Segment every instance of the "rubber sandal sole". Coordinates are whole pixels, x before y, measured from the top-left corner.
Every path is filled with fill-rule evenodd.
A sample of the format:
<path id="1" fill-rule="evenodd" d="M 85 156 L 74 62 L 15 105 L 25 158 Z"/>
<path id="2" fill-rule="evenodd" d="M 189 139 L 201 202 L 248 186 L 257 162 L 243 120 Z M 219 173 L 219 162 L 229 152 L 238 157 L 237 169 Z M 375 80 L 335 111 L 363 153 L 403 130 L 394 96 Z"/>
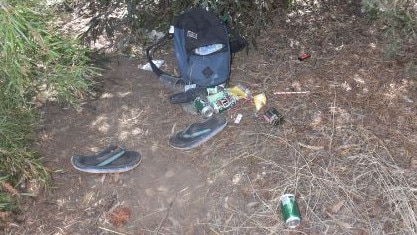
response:
<path id="1" fill-rule="evenodd" d="M 74 168 L 80 171 L 90 173 L 120 173 L 125 172 L 131 170 L 139 165 L 142 159 L 141 154 L 135 151 L 126 151 L 125 149 L 115 146 L 111 146 L 96 155 L 90 156 L 81 156 L 79 155 L 71 157 L 71 163 Z"/>
<path id="2" fill-rule="evenodd" d="M 179 132 L 173 136 L 169 140 L 169 145 L 174 148 L 184 150 L 190 150 L 196 148 L 216 135 L 220 132 L 227 126 L 227 122 L 225 117 L 218 115 L 216 115 L 202 123 L 195 123 L 191 125 L 184 131 Z M 201 134 L 199 139 L 196 137 L 200 136 L 197 134 Z"/>

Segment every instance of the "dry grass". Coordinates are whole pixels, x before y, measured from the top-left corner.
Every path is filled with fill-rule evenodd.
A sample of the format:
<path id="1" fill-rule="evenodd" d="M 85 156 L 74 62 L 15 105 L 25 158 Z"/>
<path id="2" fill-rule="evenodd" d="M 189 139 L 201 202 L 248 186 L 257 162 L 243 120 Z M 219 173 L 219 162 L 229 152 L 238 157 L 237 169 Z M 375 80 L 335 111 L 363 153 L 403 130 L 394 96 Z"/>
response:
<path id="1" fill-rule="evenodd" d="M 261 39 L 259 45 L 265 45 L 257 53 L 257 62 L 243 56 L 237 57 L 231 81 L 248 83 L 254 93 L 265 92 L 268 97 L 268 105 L 278 107 L 284 114 L 286 121 L 280 128 L 270 128 L 258 119 L 251 119 L 250 108 L 236 111 L 245 113 L 246 123 L 228 128 L 231 133 L 215 143 L 234 143 L 234 145 L 213 145 L 211 179 L 229 178 L 230 182 L 214 183 L 212 190 L 223 191 L 218 197 L 224 200 L 222 206 L 213 206 L 210 227 L 215 234 L 293 234 L 285 227 L 279 207 L 279 197 L 285 193 L 295 193 L 302 215 L 302 224 L 295 231 L 300 234 L 415 234 L 417 225 L 415 212 L 417 203 L 413 155 L 417 147 L 413 130 L 417 123 L 412 110 L 415 110 L 413 90 L 416 84 L 394 61 L 384 61 L 381 48 L 373 47 L 374 43 L 384 44 L 376 35 L 363 36 L 354 32 L 365 32 L 370 29 L 360 21 L 340 23 L 328 21 L 319 28 L 313 27 L 299 35 L 303 23 L 314 17 L 306 15 L 287 25 L 268 32 L 268 36 Z M 296 60 L 299 53 L 307 50 L 312 53 L 312 58 L 302 62 Z M 336 13 L 332 17 L 342 19 L 347 16 L 342 12 Z M 224 161 L 215 158 L 225 154 Z M 305 94 L 299 91 L 310 91 Z M 291 93 L 279 94 L 287 91 Z"/>
<path id="2" fill-rule="evenodd" d="M 222 209 L 217 208 L 215 222 L 209 226 L 219 234 L 270 234 L 286 231 L 279 208 L 279 197 L 285 193 L 295 193 L 300 207 L 303 220 L 302 225 L 296 230 L 301 233 L 313 234 L 413 234 L 417 224 L 415 213 L 417 199 L 415 195 L 416 189 L 413 185 L 413 178 L 409 177 L 408 170 L 398 166 L 386 144 L 369 130 L 359 127 L 348 126 L 334 131 L 333 135 L 322 138 L 333 138 L 333 150 L 326 148 L 309 148 L 290 139 L 267 133 L 251 133 L 244 131 L 246 138 L 255 139 L 259 141 L 241 150 L 239 154 L 210 173 L 220 175 L 219 171 L 234 172 L 232 165 L 238 163 L 243 166 L 250 158 L 253 165 L 247 165 L 247 170 L 242 169 L 232 177 L 232 186 L 240 193 L 247 194 L 245 207 L 235 206 L 227 202 L 232 197 L 239 197 L 238 193 L 232 193 L 223 190 L 224 204 Z M 271 152 L 271 145 L 280 150 Z"/>

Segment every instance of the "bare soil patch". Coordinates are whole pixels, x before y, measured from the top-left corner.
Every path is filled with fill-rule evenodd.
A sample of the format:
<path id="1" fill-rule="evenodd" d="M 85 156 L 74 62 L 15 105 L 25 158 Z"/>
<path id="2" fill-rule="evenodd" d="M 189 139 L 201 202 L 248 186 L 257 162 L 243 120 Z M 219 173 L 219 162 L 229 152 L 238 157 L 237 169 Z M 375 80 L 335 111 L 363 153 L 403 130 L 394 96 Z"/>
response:
<path id="1" fill-rule="evenodd" d="M 417 221 L 414 213 L 417 200 L 415 193 L 417 100 L 415 78 L 410 65 L 386 59 L 382 50 L 386 44 L 375 26 L 366 24 L 357 5 L 346 3 L 316 12 L 277 15 L 275 24 L 258 39 L 259 49 L 246 54 L 242 51 L 233 58 L 231 84 L 244 83 L 256 94 L 264 92 L 268 99 L 268 106 L 275 107 L 284 115 L 285 123 L 278 127 L 271 127 L 254 114 L 254 105 L 248 102 L 226 113 L 229 123 L 225 130 L 199 148 L 186 152 L 168 147 L 168 139 L 171 134 L 203 118 L 183 111 L 179 105 L 171 105 L 167 99 L 170 94 L 156 79 L 154 74 L 137 68 L 146 62 L 144 58 L 113 57 L 100 79 L 100 90 L 96 98 L 85 102 L 79 110 L 49 103 L 42 108 L 44 122 L 39 133 L 38 149 L 45 157 L 45 162 L 53 172 L 54 187 L 26 203 L 20 221 L 8 230 L 11 234 L 328 234 L 413 234 Z M 143 154 L 142 164 L 133 170 L 122 174 L 86 174 L 73 169 L 69 160 L 75 154 L 92 154 L 116 142 Z M 295 193 L 302 213 L 302 224 L 295 231 L 285 228 L 279 208 L 279 197 L 285 193 Z M 312 53 L 312 58 L 298 62 L 297 57 L 304 52 Z M 273 94 L 287 91 L 308 91 L 308 94 Z M 233 121 L 238 112 L 244 116 L 238 125 Z M 173 61 L 171 52 L 166 52 L 167 61 Z"/>

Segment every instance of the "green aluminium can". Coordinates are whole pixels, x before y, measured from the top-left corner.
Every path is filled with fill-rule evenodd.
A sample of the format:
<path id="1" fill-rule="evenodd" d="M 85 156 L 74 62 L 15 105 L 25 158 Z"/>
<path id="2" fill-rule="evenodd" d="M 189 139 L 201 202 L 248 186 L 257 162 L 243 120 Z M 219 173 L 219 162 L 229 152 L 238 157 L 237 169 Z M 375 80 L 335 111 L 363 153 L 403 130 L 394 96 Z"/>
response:
<path id="1" fill-rule="evenodd" d="M 280 199 L 281 209 L 285 223 L 287 227 L 292 229 L 295 228 L 300 225 L 301 221 L 301 218 L 299 210 L 297 203 L 293 194 L 285 194 L 280 197 Z"/>
<path id="2" fill-rule="evenodd" d="M 215 112 L 216 111 L 209 102 L 199 97 L 197 97 L 194 101 L 194 105 L 197 112 L 201 114 L 205 117 L 207 118 L 212 116 Z"/>

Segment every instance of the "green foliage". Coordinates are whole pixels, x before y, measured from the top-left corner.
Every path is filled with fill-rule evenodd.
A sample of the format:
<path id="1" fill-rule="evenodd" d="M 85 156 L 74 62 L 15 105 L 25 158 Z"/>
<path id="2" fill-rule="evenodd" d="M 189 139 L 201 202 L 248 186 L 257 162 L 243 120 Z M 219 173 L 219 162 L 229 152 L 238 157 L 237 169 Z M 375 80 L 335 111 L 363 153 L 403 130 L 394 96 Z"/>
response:
<path id="1" fill-rule="evenodd" d="M 121 0 L 114 1 L 104 0 L 83 1 L 66 0 L 66 9 L 83 9 L 84 13 L 92 16 L 89 29 L 81 36 L 87 42 L 94 41 L 100 35 L 114 36 L 115 31 L 121 29 L 133 35 L 145 35 L 144 32 L 155 29 L 162 32 L 166 32 L 169 26 L 180 12 L 193 6 L 200 6 L 205 7 L 217 13 L 227 21 L 231 27 L 232 34 L 238 32 L 247 38 L 256 47 L 255 40 L 260 34 L 272 21 L 273 16 L 278 8 L 294 11 L 301 6 L 311 6 L 313 11 L 318 5 L 338 4 L 339 0 L 305 0 L 275 0 L 253 1 L 245 0 L 241 1 L 229 0 Z M 395 47 L 403 51 L 404 44 L 416 39 L 417 29 L 417 10 L 415 0 L 397 0 L 393 1 L 381 0 L 362 0 L 361 4 L 369 22 L 378 20 L 384 24 L 387 31 L 387 38 L 392 38 L 397 45 L 390 45 L 387 50 L 391 55 Z M 401 54 L 400 50 L 393 54 Z M 141 42 L 146 44 L 146 40 Z"/>
<path id="2" fill-rule="evenodd" d="M 16 209 L 16 198 L 13 197 L 13 192 L 11 192 L 11 190 L 4 187 L 5 186 L 10 185 L 7 181 L 7 177 L 0 177 L 0 211 L 11 211 L 15 209 Z M 15 191 L 17 191 L 13 188 L 12 190 Z M 11 187 L 13 186 L 8 186 Z"/>
<path id="3" fill-rule="evenodd" d="M 32 150 L 34 134 L 39 118 L 34 107 L 34 101 L 40 97 L 74 104 L 78 103 L 80 98 L 87 93 L 93 83 L 89 78 L 97 72 L 89 65 L 88 50 L 78 45 L 77 41 L 64 37 L 57 28 L 53 27 L 53 15 L 48 13 L 41 1 L 10 1 L 0 3 L 0 42 L 2 46 L 0 53 L 0 118 L 0 183 L 6 179 L 15 186 L 27 180 L 33 180 L 44 185 L 49 179 L 48 173 L 42 164 L 39 154 Z M 0 209 L 13 208 L 10 192 L 0 191 Z"/>
<path id="4" fill-rule="evenodd" d="M 27 107 L 22 107 L 15 103 L 16 101 L 7 97 L 7 95 L 2 93 L 0 96 L 1 101 L 0 106 L 0 164 L 0 182 L 5 181 L 6 177 L 10 181 L 17 185 L 29 179 L 34 179 L 38 182 L 43 183 L 47 183 L 49 176 L 46 170 L 41 164 L 38 154 L 30 150 L 28 146 L 32 145 L 31 141 L 37 118 L 34 111 Z M 0 210 L 10 210 L 15 208 L 16 201 L 10 193 L 6 191 L 0 192 Z"/>
<path id="5" fill-rule="evenodd" d="M 367 15 L 368 20 L 381 22 L 384 26 L 387 38 L 391 39 L 392 43 L 387 48 L 387 56 L 393 57 L 397 55 L 403 54 L 402 49 L 405 45 L 415 41 L 417 38 L 417 6 L 415 0 L 399 0 L 393 1 L 371 0 L 362 0 L 362 5 L 363 9 Z"/>
<path id="6" fill-rule="evenodd" d="M 11 211 L 15 209 L 16 209 L 16 198 L 9 194 L 4 192 L 0 192 L 0 210 L 3 211 Z"/>
<path id="7" fill-rule="evenodd" d="M 290 10 L 291 9 L 295 9 L 295 1 L 297 0 L 283 0 L 283 5 L 284 9 Z"/>
<path id="8" fill-rule="evenodd" d="M 162 0 L 158 1 L 152 0 L 141 0 L 109 1 L 98 0 L 94 1 L 86 1 L 82 6 L 78 6 L 78 9 L 90 9 L 90 14 L 94 15 L 90 22 L 89 30 L 82 35 L 88 41 L 92 41 L 96 40 L 97 36 L 105 34 L 108 36 L 113 36 L 116 27 L 128 27 L 129 31 L 134 32 L 154 29 L 165 32 L 179 13 L 193 6 L 201 6 L 209 9 L 215 12 L 229 23 L 233 32 L 239 32 L 253 42 L 255 38 L 259 36 L 262 30 L 272 22 L 272 18 L 274 11 L 282 1 L 267 0 L 261 1 L 252 1 L 246 0 L 242 1 L 226 0 Z M 117 20 L 112 14 L 120 11 L 126 9 L 126 14 L 124 15 L 123 22 L 118 24 Z M 286 0 L 287 7 L 291 7 L 292 0 Z M 77 1 L 72 1 L 74 6 L 78 3 Z"/>
<path id="9" fill-rule="evenodd" d="M 28 147 L 32 145 L 34 131 L 36 127 L 37 120 L 37 116 L 33 109 L 26 107 L 18 106 L 6 97 L 7 95 L 1 93 L 0 97 L 3 102 L 0 103 L 0 111 L 1 115 L 0 124 L 0 157 L 1 161 L 0 166 L 0 172 L 2 176 L 9 176 L 10 179 L 17 181 L 34 178 L 38 180 L 45 181 L 48 177 L 45 170 L 42 166 L 39 160 L 39 156 Z"/>
<path id="10" fill-rule="evenodd" d="M 1 77 L 0 84 L 4 94 L 22 104 L 26 104 L 35 95 L 41 92 L 47 92 L 49 96 L 53 97 L 61 101 L 69 102 L 73 103 L 77 102 L 79 96 L 86 92 L 91 85 L 91 81 L 87 79 L 93 72 L 87 64 L 88 60 L 86 49 L 77 46 L 77 42 L 69 39 L 63 38 L 55 28 L 46 28 L 47 23 L 44 20 L 52 17 L 43 12 L 38 12 L 28 7 L 14 7 L 10 5 L 2 4 L 0 8 L 1 12 L 0 19 L 0 40 L 4 42 L 0 56 L 0 62 L 2 65 L 0 72 Z"/>

